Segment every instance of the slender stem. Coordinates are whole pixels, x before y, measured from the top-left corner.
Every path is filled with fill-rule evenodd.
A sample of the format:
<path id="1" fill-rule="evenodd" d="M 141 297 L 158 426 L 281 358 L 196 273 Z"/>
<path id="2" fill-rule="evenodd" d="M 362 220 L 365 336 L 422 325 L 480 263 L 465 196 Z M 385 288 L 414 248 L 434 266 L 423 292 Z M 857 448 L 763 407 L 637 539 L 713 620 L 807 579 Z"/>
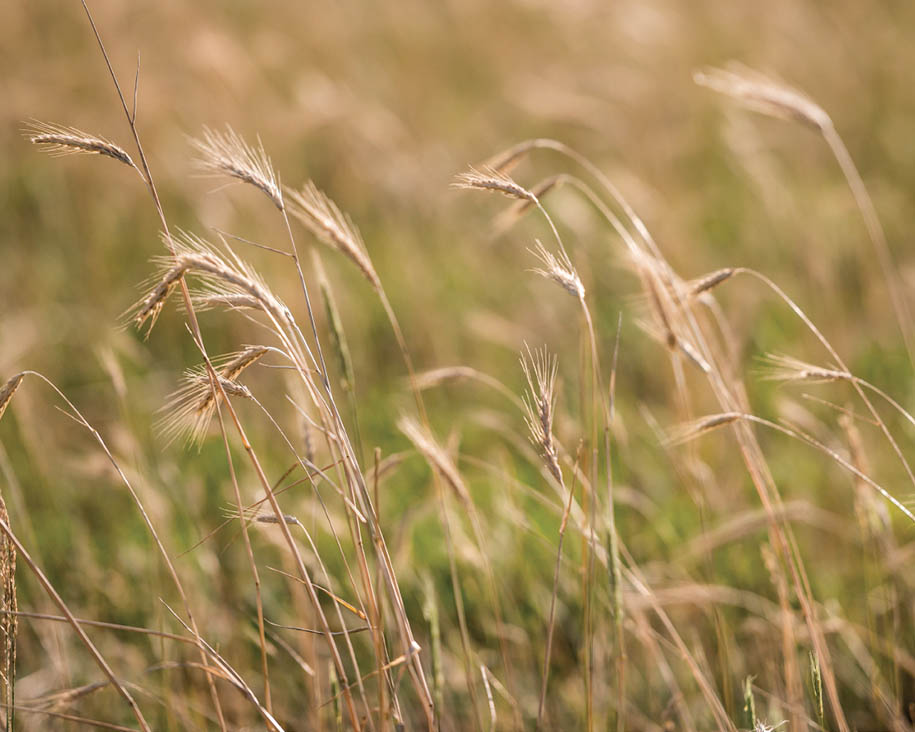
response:
<path id="1" fill-rule="evenodd" d="M 616 643 L 615 650 L 617 661 L 617 731 L 622 732 L 626 729 L 625 698 L 625 639 L 623 629 L 622 577 L 619 553 L 619 541 L 617 531 L 615 513 L 614 479 L 611 446 L 611 431 L 615 402 L 615 391 L 618 357 L 622 323 L 622 312 L 618 316 L 617 332 L 612 361 L 608 397 L 608 425 L 604 433 L 604 444 L 607 475 L 607 489 L 610 579 Z"/>
<path id="2" fill-rule="evenodd" d="M 567 503 L 563 512 L 560 525 L 556 560 L 554 567 L 553 585 L 548 620 L 547 635 L 544 654 L 544 664 L 542 676 L 540 695 L 538 705 L 537 729 L 542 729 L 546 694 L 548 685 L 553 636 L 555 624 L 555 611 L 564 539 L 574 494 L 574 490 L 569 490 Z M 560 480 L 560 488 L 565 491 L 564 481 Z"/>
<path id="3" fill-rule="evenodd" d="M 126 701 L 144 732 L 152 732 L 136 702 L 114 673 L 110 666 L 87 635 L 64 601 L 22 544 L 12 531 L 5 519 L 0 518 L 0 528 L 9 540 L 16 548 L 19 555 L 29 567 L 53 602 L 58 606 L 81 641 L 86 647 L 90 654 L 117 691 Z"/>
<path id="4" fill-rule="evenodd" d="M 174 254 L 174 246 L 163 209 L 136 126 L 136 114 L 131 114 L 97 26 L 85 0 L 80 0 L 87 17 L 108 70 L 135 142 L 144 177 L 171 253 Z M 202 350 L 203 346 L 202 336 L 186 283 L 183 276 L 179 282 L 187 314 L 193 332 Z M 199 639 L 198 628 L 183 588 L 151 524 L 147 518 L 147 523 L 153 532 L 166 559 L 182 600 L 192 630 Z M 227 727 L 214 681 L 208 671 L 207 681 L 211 698 L 215 707 L 221 730 L 227 732 Z M 212 366 L 206 358 L 208 372 L 213 385 L 217 382 Z M 207 667 L 206 658 L 203 648 L 199 648 L 203 666 Z"/>
<path id="5" fill-rule="evenodd" d="M 80 618 L 74 618 L 78 624 L 88 626 L 147 635 L 192 645 L 196 643 L 195 639 L 177 634 L 154 630 L 148 628 Z M 70 622 L 69 617 L 25 611 L 1 611 L 22 618 L 60 622 Z"/>
<path id="6" fill-rule="evenodd" d="M 255 593 L 258 627 L 258 638 L 261 655 L 261 663 L 264 682 L 264 702 L 268 711 L 273 712 L 267 655 L 261 583 L 252 547 L 248 529 L 248 523 L 245 518 L 244 507 L 223 419 L 221 406 L 217 401 L 216 408 L 228 466 L 237 506 L 246 553 L 251 569 L 255 587 Z"/>
<path id="7" fill-rule="evenodd" d="M 57 386 L 41 373 L 28 370 L 26 373 L 37 377 L 45 383 L 67 404 L 77 422 L 90 432 L 116 471 L 121 481 L 127 489 L 155 543 L 183 603 L 200 651 L 203 656 L 203 663 L 206 668 L 206 657 L 201 644 L 202 640 L 192 615 L 188 598 L 172 561 L 163 543 L 138 494 L 109 449 L 101 435 L 85 418 L 82 414 Z M 211 688 L 215 695 L 215 685 Z"/>
<path id="8" fill-rule="evenodd" d="M 375 522 L 370 518 L 367 522 L 395 608 L 395 613 L 404 647 L 404 656 L 409 659 L 408 666 L 414 685 L 421 699 L 429 728 L 434 729 L 436 724 L 433 700 L 422 668 L 421 657 L 412 650 L 417 645 L 406 612 L 383 535 L 376 528 Z M 355 453 L 346 433 L 341 416 L 332 395 L 330 382 L 323 353 L 318 341 L 318 353 L 321 364 L 322 382 L 329 399 L 329 405 L 340 440 L 340 447 L 345 457 L 344 468 L 351 479 L 353 489 L 368 513 L 374 513 L 371 498 L 366 487 Z M 403 352 L 407 353 L 402 333 L 397 325 L 395 332 Z M 291 243 L 295 252 L 295 243 L 285 210 L 283 213 Z M 317 329 L 310 303 L 308 309 L 312 328 L 317 341 Z M 381 297 L 389 317 L 394 316 L 386 297 Z M 296 253 L 297 267 L 303 289 L 305 285 Z M 412 363 L 406 355 L 409 370 L 412 378 Z"/>
<path id="9" fill-rule="evenodd" d="M 873 479 L 864 473 L 833 450 L 805 433 L 787 426 L 778 424 L 751 414 L 737 414 L 740 419 L 758 424 L 795 438 L 824 453 L 858 478 L 872 487 L 915 524 L 915 514 Z"/>
<path id="10" fill-rule="evenodd" d="M 863 219 L 885 280 L 892 305 L 911 363 L 915 365 L 915 345 L 913 339 L 909 305 L 901 285 L 901 280 L 894 264 L 886 236 L 871 198 L 856 166 L 842 139 L 831 123 L 820 128 L 822 135 L 842 170 Z"/>
<path id="11" fill-rule="evenodd" d="M 337 532 L 331 519 L 330 515 L 313 479 L 310 479 L 316 496 L 320 504 L 343 561 L 344 567 L 351 584 L 355 590 L 357 586 Z M 354 649 L 348 633 L 344 631 L 344 636 L 351 662 L 356 672 L 356 686 L 360 691 L 366 714 L 366 719 L 370 728 L 374 730 L 374 721 L 369 710 L 367 698 Z M 299 456 L 289 438 L 267 409 L 255 397 L 253 400 L 264 413 L 303 468 L 307 470 L 307 465 L 303 458 Z M 333 584 L 325 565 L 306 530 L 306 535 L 312 546 L 314 555 L 329 587 Z M 358 522 L 353 515 L 354 511 L 347 511 L 348 525 L 355 545 L 357 541 L 355 535 L 361 536 L 358 532 L 358 527 L 353 525 Z M 341 627 L 346 627 L 338 602 L 334 603 L 334 608 Z M 366 617 L 370 617 L 361 598 L 357 592 L 358 601 L 361 611 Z M 303 531 L 305 527 L 300 524 Z"/>
<path id="12" fill-rule="evenodd" d="M 820 342 L 834 360 L 839 368 L 847 373 L 852 373 L 831 344 L 797 304 L 777 285 L 765 275 L 749 268 L 738 268 L 734 272 L 750 275 L 763 283 L 784 301 L 796 316 L 801 320 Z M 853 387 L 877 423 L 880 429 L 903 465 L 911 482 L 915 485 L 915 475 L 909 463 L 889 429 L 866 394 L 859 380 L 851 379 Z"/>

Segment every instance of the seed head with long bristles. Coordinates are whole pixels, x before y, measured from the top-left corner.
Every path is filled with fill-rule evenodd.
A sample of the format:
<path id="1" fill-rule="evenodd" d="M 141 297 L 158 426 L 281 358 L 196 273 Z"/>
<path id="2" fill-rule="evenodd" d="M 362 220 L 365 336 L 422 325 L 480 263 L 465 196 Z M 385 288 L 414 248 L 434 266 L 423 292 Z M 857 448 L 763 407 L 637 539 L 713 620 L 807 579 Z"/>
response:
<path id="1" fill-rule="evenodd" d="M 136 304 L 129 311 L 130 319 L 139 330 L 148 321 L 148 325 L 145 337 L 148 338 L 168 298 L 184 275 L 187 269 L 187 263 L 170 258 L 166 261 L 172 265 L 165 264 L 165 269 L 155 282 L 151 290 Z"/>
<path id="2" fill-rule="evenodd" d="M 129 154 L 121 147 L 103 138 L 85 133 L 75 128 L 51 123 L 36 121 L 29 122 L 25 129 L 24 133 L 31 143 L 35 144 L 54 156 L 61 156 L 73 154 L 96 154 L 117 160 L 133 168 L 137 169 Z"/>
<path id="3" fill-rule="evenodd" d="M 689 296 L 693 297 L 697 297 L 716 287 L 733 276 L 735 272 L 735 268 L 723 268 L 710 273 L 704 276 L 686 283 L 689 289 Z"/>
<path id="4" fill-rule="evenodd" d="M 821 383 L 839 381 L 850 381 L 853 377 L 848 372 L 834 368 L 823 367 L 808 363 L 789 356 L 774 354 L 770 354 L 763 359 L 766 367 L 763 372 L 763 377 L 769 380 L 780 381 L 802 381 L 810 383 Z"/>
<path id="5" fill-rule="evenodd" d="M 281 523 L 280 519 L 269 507 L 262 505 L 247 507 L 241 513 L 247 523 L 276 524 Z M 227 519 L 238 519 L 240 515 L 238 507 L 230 504 L 224 507 L 222 511 L 223 516 Z M 301 525 L 299 520 L 294 516 L 290 514 L 283 514 L 282 518 L 283 522 L 292 525 Z"/>
<path id="6" fill-rule="evenodd" d="M 194 293 L 195 300 L 242 298 L 247 307 L 256 307 L 268 313 L 277 324 L 286 324 L 291 317 L 285 305 L 273 295 L 260 276 L 248 265 L 229 250 L 229 257 L 224 255 L 203 239 L 184 231 L 180 231 L 167 237 L 167 243 L 173 252 L 170 256 L 157 257 L 152 260 L 160 266 L 160 273 L 154 280 L 148 294 L 129 310 L 131 320 L 139 327 L 150 320 L 148 336 L 167 299 L 184 276 L 191 273 L 197 276 L 203 284 L 203 290 Z"/>
<path id="7" fill-rule="evenodd" d="M 527 201 L 535 205 L 539 202 L 533 193 L 517 183 L 507 173 L 485 166 L 479 169 L 471 167 L 465 172 L 457 175 L 454 180 L 453 187 L 463 189 L 474 189 L 501 193 L 511 198 Z"/>
<path id="8" fill-rule="evenodd" d="M 549 354 L 545 348 L 533 351 L 526 346 L 521 358 L 521 365 L 528 384 L 528 393 L 523 398 L 526 413 L 525 418 L 530 434 L 530 439 L 540 453 L 547 468 L 561 485 L 563 479 L 553 438 L 553 423 L 555 407 L 555 383 L 558 366 L 558 358 Z"/>
<path id="9" fill-rule="evenodd" d="M 317 188 L 313 182 L 308 181 L 299 192 L 291 188 L 286 189 L 291 202 L 290 212 L 298 219 L 320 240 L 339 251 L 350 259 L 370 282 L 375 289 L 379 289 L 381 285 L 358 229 L 349 218 L 338 208 L 336 204 Z"/>
<path id="10" fill-rule="evenodd" d="M 218 251 L 208 242 L 195 235 L 182 231 L 170 238 L 175 252 L 174 257 L 165 257 L 160 259 L 166 266 L 171 262 L 183 267 L 187 273 L 195 275 L 202 283 L 203 289 L 195 293 L 196 298 L 209 296 L 228 297 L 243 296 L 245 305 L 256 306 L 270 315 L 277 323 L 284 324 L 291 317 L 287 308 L 270 290 L 260 275 L 229 248 L 228 256 Z"/>
<path id="11" fill-rule="evenodd" d="M 19 373 L 10 378 L 0 389 L 0 417 L 1 419 L 12 398 L 24 379 L 25 373 Z"/>
<path id="12" fill-rule="evenodd" d="M 536 240 L 535 248 L 528 250 L 541 261 L 544 267 L 535 269 L 531 271 L 555 282 L 572 295 L 583 301 L 585 294 L 585 289 L 566 252 L 562 249 L 558 257 L 547 250 L 540 240 Z"/>
<path id="13" fill-rule="evenodd" d="M 184 434 L 190 443 L 198 442 L 204 435 L 213 417 L 221 395 L 218 391 L 216 400 L 206 366 L 198 366 L 186 371 L 183 380 L 183 385 L 169 397 L 162 409 L 163 416 L 158 425 L 159 431 L 169 442 Z M 252 398 L 251 392 L 236 380 L 242 372 L 263 357 L 271 349 L 261 346 L 249 346 L 239 352 L 217 359 L 217 378 L 223 391 L 229 397 Z"/>
<path id="14" fill-rule="evenodd" d="M 230 310 L 260 309 L 260 305 L 257 299 L 250 296 L 242 294 L 232 295 L 228 294 L 194 293 L 192 298 L 195 309 L 201 311 L 216 308 L 221 306 Z"/>
<path id="15" fill-rule="evenodd" d="M 495 232 L 500 235 L 511 227 L 551 191 L 559 187 L 569 179 L 568 174 L 560 173 L 548 177 L 540 181 L 529 190 L 534 199 L 520 199 L 499 215 L 495 223 Z"/>
<path id="16" fill-rule="evenodd" d="M 677 427 L 670 432 L 666 441 L 667 445 L 678 445 L 689 441 L 705 433 L 735 422 L 743 418 L 743 414 L 736 412 L 726 412 L 702 417 Z"/>
<path id="17" fill-rule="evenodd" d="M 832 125 L 831 119 L 821 107 L 803 93 L 763 74 L 738 64 L 733 64 L 729 69 L 715 68 L 704 69 L 694 73 L 694 81 L 698 84 L 730 97 L 746 107 L 760 113 L 779 118 L 797 121 L 818 130 L 824 130 Z"/>
<path id="18" fill-rule="evenodd" d="M 434 469 L 439 472 L 444 479 L 463 503 L 469 504 L 471 500 L 469 492 L 454 463 L 446 452 L 426 429 L 411 417 L 403 416 L 398 421 L 397 426 Z"/>
<path id="19" fill-rule="evenodd" d="M 16 679 L 16 639 L 18 627 L 18 608 L 16 574 L 16 565 L 17 555 L 15 546 L 7 535 L 0 536 L 0 686 L 6 711 L 6 729 L 13 729 L 13 717 L 14 687 Z M 10 521 L 5 502 L 0 495 L 0 518 L 8 526 Z"/>
<path id="20" fill-rule="evenodd" d="M 197 166 L 200 171 L 212 175 L 224 175 L 254 186 L 266 194 L 280 211 L 284 211 L 285 205 L 278 177 L 259 137 L 256 146 L 251 146 L 229 126 L 223 133 L 204 127 L 202 139 L 192 139 L 191 143 L 198 152 Z"/>

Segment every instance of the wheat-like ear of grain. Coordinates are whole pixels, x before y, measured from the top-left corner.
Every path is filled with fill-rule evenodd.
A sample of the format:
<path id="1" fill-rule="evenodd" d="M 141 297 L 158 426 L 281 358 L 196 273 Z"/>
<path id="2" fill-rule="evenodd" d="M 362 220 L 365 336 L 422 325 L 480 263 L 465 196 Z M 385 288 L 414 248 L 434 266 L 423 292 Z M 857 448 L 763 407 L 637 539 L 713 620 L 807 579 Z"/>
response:
<path id="1" fill-rule="evenodd" d="M 556 398 L 555 391 L 555 383 L 558 366 L 558 359 L 547 352 L 546 348 L 532 350 L 525 345 L 526 350 L 522 353 L 521 364 L 528 386 L 528 393 L 523 398 L 526 415 L 525 420 L 529 430 L 531 441 L 539 451 L 547 468 L 561 485 L 563 480 L 552 432 Z"/>
<path id="2" fill-rule="evenodd" d="M 157 429 L 169 443 L 179 436 L 185 435 L 189 443 L 199 442 L 205 434 L 214 415 L 218 401 L 222 396 L 217 391 L 217 399 L 214 399 L 210 378 L 204 366 L 197 366 L 185 372 L 182 386 L 169 397 L 160 411 L 164 414 L 157 425 Z M 242 372 L 263 357 L 270 349 L 263 346 L 248 346 L 242 351 L 217 359 L 217 378 L 222 389 L 229 397 L 252 398 L 251 392 L 236 380 Z"/>
<path id="3" fill-rule="evenodd" d="M 225 175 L 256 187 L 268 196 L 280 211 L 284 211 L 285 206 L 281 187 L 272 163 L 258 137 L 257 146 L 250 146 L 228 125 L 224 132 L 215 131 L 204 126 L 202 139 L 191 138 L 191 143 L 198 152 L 197 166 L 202 172 L 214 175 Z"/>
<path id="4" fill-rule="evenodd" d="M 735 272 L 735 268 L 722 268 L 697 279 L 687 283 L 688 290 L 691 297 L 696 297 L 716 287 L 731 277 Z"/>
<path id="5" fill-rule="evenodd" d="M 1 419 L 12 398 L 24 379 L 25 373 L 23 372 L 12 376 L 0 389 L 0 417 Z"/>
<path id="6" fill-rule="evenodd" d="M 287 307 L 269 289 L 261 276 L 249 265 L 229 249 L 229 256 L 225 256 L 214 248 L 210 243 L 189 232 L 180 231 L 170 239 L 175 253 L 173 257 L 164 257 L 157 260 L 167 267 L 177 261 L 177 266 L 198 278 L 203 283 L 203 291 L 195 293 L 195 299 L 212 296 L 216 298 L 234 298 L 241 295 L 240 302 L 268 313 L 277 324 L 286 324 L 291 317 Z"/>
<path id="7" fill-rule="evenodd" d="M 535 149 L 540 141 L 536 139 L 532 139 L 518 143 L 507 149 L 495 154 L 485 161 L 480 167 L 495 171 L 502 174 L 507 174 L 517 166 L 531 151 Z"/>
<path id="8" fill-rule="evenodd" d="M 313 182 L 308 181 L 299 192 L 290 188 L 285 189 L 291 201 L 290 212 L 299 220 L 319 239 L 351 259 L 376 290 L 382 287 L 358 230 L 353 223 Z"/>
<path id="9" fill-rule="evenodd" d="M 705 433 L 738 421 L 744 417 L 741 413 L 733 412 L 726 412 L 702 417 L 674 428 L 670 431 L 665 443 L 672 446 L 685 443 Z"/>
<path id="10" fill-rule="evenodd" d="M 201 311 L 207 310 L 219 307 L 224 307 L 231 310 L 260 309 L 259 301 L 253 297 L 242 294 L 193 293 L 193 303 L 196 310 Z"/>
<path id="11" fill-rule="evenodd" d="M 533 193 L 516 182 L 505 172 L 486 166 L 478 169 L 471 167 L 466 171 L 455 176 L 452 186 L 461 189 L 473 189 L 500 193 L 514 199 L 526 201 L 534 205 L 538 204 L 538 199 Z"/>
<path id="12" fill-rule="evenodd" d="M 97 154 L 117 160 L 135 169 L 137 168 L 129 155 L 123 148 L 103 138 L 91 135 L 72 127 L 38 121 L 32 121 L 24 128 L 24 133 L 30 142 L 40 147 L 52 155 L 59 156 L 74 154 Z"/>
<path id="13" fill-rule="evenodd" d="M 497 217 L 494 227 L 494 233 L 500 234 L 508 230 L 522 217 L 536 205 L 535 201 L 540 201 L 551 191 L 563 185 L 569 178 L 568 174 L 560 173 L 543 179 L 529 189 L 534 199 L 519 199 Z"/>
<path id="14" fill-rule="evenodd" d="M 7 720 L 6 729 L 13 729 L 14 694 L 15 676 L 17 620 L 17 598 L 15 572 L 16 560 L 16 549 L 5 532 L 0 539 L 0 635 L 0 684 L 2 688 Z M 0 419 L 23 380 L 26 372 L 22 372 L 10 378 L 0 389 Z M 0 518 L 8 527 L 9 518 L 4 500 L 0 495 Z"/>
<path id="15" fill-rule="evenodd" d="M 245 508 L 241 514 L 247 523 L 280 524 L 280 518 L 268 507 L 261 505 Z M 237 506 L 229 504 L 222 511 L 224 518 L 237 520 L 241 515 Z M 298 518 L 290 514 L 282 514 L 282 521 L 291 525 L 302 525 Z"/>
<path id="16" fill-rule="evenodd" d="M 814 365 L 789 356 L 774 354 L 768 354 L 764 360 L 765 367 L 761 374 L 766 380 L 781 381 L 802 381 L 810 383 L 821 383 L 852 380 L 852 375 L 842 370 Z"/>
<path id="17" fill-rule="evenodd" d="M 148 338 L 168 298 L 184 275 L 188 268 L 186 263 L 169 258 L 164 269 L 152 288 L 145 296 L 128 311 L 129 318 L 139 329 L 148 321 L 149 323 L 144 337 Z"/>
<path id="18" fill-rule="evenodd" d="M 544 268 L 534 268 L 533 272 L 557 283 L 570 294 L 581 300 L 585 298 L 585 289 L 566 252 L 563 249 L 558 257 L 547 250 L 540 240 L 536 240 L 535 248 L 528 250 L 543 263 Z"/>
<path id="19" fill-rule="evenodd" d="M 398 421 L 397 426 L 432 467 L 437 470 L 459 498 L 465 505 L 470 504 L 471 500 L 469 492 L 454 463 L 445 451 L 428 432 L 413 418 L 403 416 Z"/>
<path id="20" fill-rule="evenodd" d="M 16 548 L 5 533 L 0 540 L 0 635 L 0 680 L 2 684 L 7 723 L 6 729 L 13 730 L 15 672 L 16 664 L 16 638 L 18 627 L 17 611 L 18 607 L 15 571 L 16 567 Z M 0 495 L 0 518 L 8 527 L 10 524 L 9 517 L 4 500 Z"/>
<path id="21" fill-rule="evenodd" d="M 179 437 L 185 437 L 188 444 L 199 443 L 205 435 L 215 413 L 216 403 L 212 398 L 211 383 L 204 367 L 197 367 L 186 372 L 183 378 L 184 385 L 169 396 L 168 400 L 162 408 L 163 416 L 156 426 L 156 430 L 169 444 Z M 243 398 L 251 398 L 251 392 L 243 385 L 218 376 L 220 385 L 227 395 Z"/>
<path id="22" fill-rule="evenodd" d="M 738 64 L 731 64 L 728 69 L 716 68 L 702 69 L 694 73 L 694 81 L 698 84 L 733 98 L 744 106 L 760 113 L 779 118 L 797 121 L 821 131 L 832 125 L 831 119 L 821 107 L 803 93 L 769 77 L 759 72 Z"/>

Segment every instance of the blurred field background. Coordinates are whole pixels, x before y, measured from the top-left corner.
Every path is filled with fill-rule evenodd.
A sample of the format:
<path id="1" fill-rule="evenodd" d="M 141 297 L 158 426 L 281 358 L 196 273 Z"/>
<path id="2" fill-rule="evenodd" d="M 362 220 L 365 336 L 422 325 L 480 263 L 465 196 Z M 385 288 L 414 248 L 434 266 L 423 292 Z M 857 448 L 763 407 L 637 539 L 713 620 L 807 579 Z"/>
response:
<path id="1" fill-rule="evenodd" d="M 525 342 L 560 356 L 557 433 L 571 453 L 588 431 L 579 397 L 583 348 L 576 304 L 528 269 L 538 265 L 527 249 L 550 232 L 535 215 L 494 237 L 493 221 L 509 202 L 450 187 L 454 174 L 527 137 L 554 137 L 579 150 L 621 188 L 679 275 L 690 280 L 722 267 L 747 266 L 763 272 L 795 299 L 855 372 L 913 409 L 912 371 L 884 282 L 848 186 L 822 138 L 802 126 L 751 114 L 692 82 L 693 70 L 737 60 L 802 88 L 830 114 L 872 196 L 906 292 L 914 285 L 910 200 L 915 189 L 915 7 L 906 2 L 542 2 L 538 0 L 309 4 L 162 0 L 91 5 L 122 84 L 129 89 L 140 52 L 139 130 L 171 224 L 215 240 L 214 228 L 279 247 L 283 222 L 256 192 L 196 175 L 187 137 L 228 124 L 250 141 L 259 136 L 286 184 L 314 180 L 356 222 L 403 327 L 417 370 L 462 364 L 493 375 L 520 396 L 525 386 L 518 355 Z M 0 380 L 29 367 L 56 383 L 105 437 L 140 493 L 174 558 L 219 526 L 232 496 L 221 440 L 213 434 L 198 451 L 157 437 L 153 422 L 183 370 L 199 360 L 175 297 L 147 341 L 122 321 L 163 250 L 154 209 L 135 174 L 109 160 L 41 155 L 21 134 L 31 118 L 71 125 L 129 146 L 130 136 L 80 4 L 14 0 L 3 9 L 0 50 L 0 198 Z M 764 562 L 765 521 L 732 437 L 723 430 L 693 443 L 689 462 L 661 444 L 662 431 L 716 408 L 698 384 L 691 415 L 679 408 L 667 351 L 637 328 L 639 282 L 626 267 L 618 237 L 577 195 L 563 188 L 546 199 L 582 277 L 595 318 L 605 380 L 622 311 L 614 444 L 619 536 L 667 610 L 736 728 L 748 728 L 741 685 L 752 676 L 759 718 L 818 729 L 809 653 L 795 597 L 788 597 L 800 629 L 790 653 L 803 674 L 802 710 L 788 706 L 778 584 Z M 521 413 L 501 395 L 466 381 L 427 392 L 431 424 L 452 453 L 484 518 L 489 555 L 498 584 L 515 679 L 508 692 L 478 551 L 454 504 L 456 555 L 471 635 L 479 709 L 469 704 L 446 550 L 427 465 L 413 452 L 381 488 L 380 512 L 416 636 L 428 655 L 437 622 L 442 632 L 442 729 L 487 729 L 493 724 L 478 664 L 494 674 L 495 728 L 534 728 L 561 507 L 531 460 Z M 777 434 L 759 433 L 766 459 L 787 505 L 827 638 L 845 712 L 855 730 L 911 729 L 915 689 L 912 526 L 823 455 Z M 173 604 L 174 594 L 134 506 L 87 433 L 60 412 L 50 392 L 34 380 L 21 388 L 0 426 L 0 484 L 13 528 L 78 617 L 181 632 L 158 598 Z M 827 366 L 823 350 L 784 305 L 750 280 L 735 280 L 714 291 L 733 330 L 736 361 L 755 414 L 792 420 L 845 456 L 850 449 L 840 410 L 863 411 L 847 384 L 781 386 L 759 378 L 760 357 L 776 351 Z M 412 448 L 394 424 L 413 405 L 402 360 L 376 297 L 349 261 L 317 244 L 333 285 L 352 354 L 365 468 L 376 445 L 385 456 Z M 619 716 L 605 570 L 595 581 L 591 718 L 583 663 L 582 534 L 568 534 L 559 589 L 546 727 L 606 729 Z M 253 587 L 237 527 L 231 525 L 178 561 L 206 638 L 260 689 Z M 130 725 L 130 713 L 110 688 L 77 691 L 103 678 L 64 624 L 21 618 L 16 697 L 20 705 Z M 188 666 L 156 667 L 192 655 L 156 639 L 94 628 L 92 637 L 160 729 L 216 728 L 201 672 Z M 687 729 L 675 692 L 629 616 L 626 728 Z M 287 729 L 334 728 L 327 670 L 319 647 L 315 682 L 274 642 L 270 669 L 274 703 Z M 283 548 L 267 526 L 256 530 L 267 617 L 277 623 L 303 626 L 285 580 L 266 567 L 284 567 Z M 881 434 L 864 418 L 856 423 L 869 474 L 904 502 L 914 489 Z M 679 651 L 653 616 L 647 626 L 677 680 L 697 730 L 718 726 Z M 208 312 L 200 317 L 211 354 L 229 352 L 261 336 L 245 319 Z M 233 243 L 299 316 L 302 296 L 287 260 Z M 245 380 L 293 435 L 304 438 L 276 372 L 260 368 Z M 261 414 L 243 403 L 238 407 L 273 479 L 290 464 Z M 512 173 L 526 185 L 571 166 L 556 155 L 540 152 Z M 22 565 L 17 574 L 20 611 L 58 612 Z M 237 691 L 219 687 L 231 729 L 255 729 L 258 719 Z M 20 713 L 17 729 L 71 729 L 81 725 L 35 712 Z M 906 456 L 912 454 L 913 428 L 895 412 L 883 415 Z M 285 510 L 312 516 L 311 494 L 302 486 L 283 497 Z M 425 724 L 411 694 L 403 693 L 408 728 Z M 252 500 L 257 488 L 239 456 L 240 483 Z M 624 602 L 648 616 L 635 590 L 627 585 Z M 295 631 L 272 629 L 288 644 L 301 643 Z M 332 539 L 317 537 L 336 571 Z"/>

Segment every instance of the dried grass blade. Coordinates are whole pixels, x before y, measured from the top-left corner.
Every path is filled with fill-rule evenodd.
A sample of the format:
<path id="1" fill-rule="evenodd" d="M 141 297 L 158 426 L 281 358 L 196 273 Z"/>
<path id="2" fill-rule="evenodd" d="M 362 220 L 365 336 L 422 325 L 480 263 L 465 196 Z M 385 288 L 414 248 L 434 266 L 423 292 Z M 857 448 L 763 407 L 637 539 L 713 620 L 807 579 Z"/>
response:
<path id="1" fill-rule="evenodd" d="M 445 481 L 452 489 L 463 504 L 470 505 L 471 501 L 469 492 L 454 463 L 445 451 L 435 440 L 428 431 L 412 418 L 403 415 L 398 421 L 397 426 L 435 470 L 442 475 Z"/>

